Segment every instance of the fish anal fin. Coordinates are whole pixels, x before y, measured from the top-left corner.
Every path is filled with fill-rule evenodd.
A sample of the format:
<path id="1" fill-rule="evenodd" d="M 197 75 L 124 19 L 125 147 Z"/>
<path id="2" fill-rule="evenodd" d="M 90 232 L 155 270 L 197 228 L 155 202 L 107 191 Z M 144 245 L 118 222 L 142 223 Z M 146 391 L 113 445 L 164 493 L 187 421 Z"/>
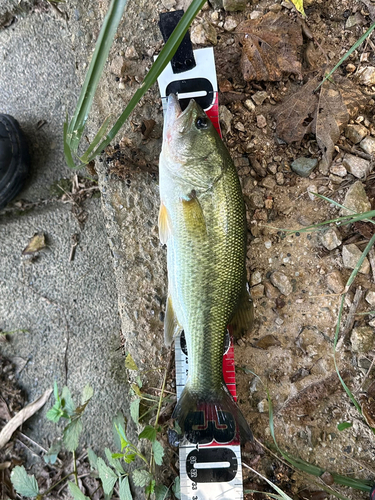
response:
<path id="1" fill-rule="evenodd" d="M 162 244 L 166 244 L 171 233 L 171 224 L 169 215 L 167 209 L 162 201 L 160 204 L 158 223 L 159 231 L 159 237 L 160 241 Z"/>
<path id="2" fill-rule="evenodd" d="M 195 191 L 192 191 L 187 199 L 182 199 L 184 222 L 185 220 L 185 226 L 189 233 L 200 235 L 207 233 L 206 224 L 202 208 L 196 196 Z"/>
<path id="3" fill-rule="evenodd" d="M 231 333 L 237 338 L 243 335 L 245 331 L 250 330 L 252 326 L 254 318 L 254 308 L 249 289 L 247 282 L 243 287 L 237 308 L 230 323 L 231 329 Z"/>
<path id="4" fill-rule="evenodd" d="M 164 337 L 165 345 L 170 346 L 175 338 L 176 338 L 178 334 L 182 329 L 177 320 L 173 307 L 172 300 L 170 295 L 168 295 L 166 306 L 165 316 L 164 321 Z"/>

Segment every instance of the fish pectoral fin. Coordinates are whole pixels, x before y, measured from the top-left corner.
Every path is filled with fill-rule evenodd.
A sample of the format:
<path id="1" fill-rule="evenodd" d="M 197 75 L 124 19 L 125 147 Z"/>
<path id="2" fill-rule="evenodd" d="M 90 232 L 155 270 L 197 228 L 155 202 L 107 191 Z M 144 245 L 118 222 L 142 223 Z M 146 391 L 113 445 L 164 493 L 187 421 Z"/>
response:
<path id="1" fill-rule="evenodd" d="M 243 333 L 251 328 L 253 323 L 254 317 L 254 307 L 247 282 L 243 288 L 239 301 L 238 305 L 230 324 L 232 327 L 231 332 L 236 338 L 240 337 Z"/>
<path id="2" fill-rule="evenodd" d="M 182 199 L 184 222 L 185 220 L 185 226 L 189 233 L 203 234 L 207 234 L 206 224 L 202 208 L 194 190 L 189 195 L 188 199 Z"/>
<path id="3" fill-rule="evenodd" d="M 158 223 L 159 233 L 159 237 L 160 241 L 162 244 L 166 244 L 171 233 L 171 223 L 169 215 L 167 209 L 162 201 L 161 201 L 160 205 Z"/>
<path id="4" fill-rule="evenodd" d="M 168 295 L 166 306 L 165 316 L 164 323 L 164 340 L 166 346 L 170 346 L 179 333 L 183 329 L 178 322 L 173 308 L 172 300 L 170 295 Z"/>

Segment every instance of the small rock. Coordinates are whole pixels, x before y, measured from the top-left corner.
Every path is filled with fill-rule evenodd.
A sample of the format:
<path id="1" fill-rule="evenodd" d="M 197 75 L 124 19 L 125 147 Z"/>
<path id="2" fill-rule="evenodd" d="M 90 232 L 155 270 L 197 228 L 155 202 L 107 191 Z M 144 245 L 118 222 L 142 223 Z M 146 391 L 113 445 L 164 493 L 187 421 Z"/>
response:
<path id="1" fill-rule="evenodd" d="M 134 46 L 130 46 L 129 48 L 128 46 L 125 52 L 125 57 L 128 59 L 135 60 L 139 59 L 139 56 Z"/>
<path id="2" fill-rule="evenodd" d="M 268 96 L 268 93 L 265 91 L 257 91 L 259 92 L 255 92 L 251 97 L 255 104 L 258 105 L 262 105 L 265 100 Z"/>
<path id="3" fill-rule="evenodd" d="M 272 246 L 272 242 L 270 240 L 266 240 L 264 243 L 264 244 L 266 248 L 266 249 L 270 249 Z"/>
<path id="4" fill-rule="evenodd" d="M 279 346 L 281 345 L 280 341 L 273 335 L 269 334 L 264 336 L 255 342 L 254 341 L 254 346 L 258 348 L 266 350 L 270 347 Z"/>
<path id="5" fill-rule="evenodd" d="M 260 271 L 258 270 L 256 271 L 253 272 L 255 273 L 252 273 L 250 282 L 252 286 L 254 286 L 260 284 L 262 280 L 262 276 Z"/>
<path id="6" fill-rule="evenodd" d="M 251 297 L 254 299 L 258 299 L 264 296 L 264 285 L 260 284 L 256 285 L 251 288 Z"/>
<path id="7" fill-rule="evenodd" d="M 333 175 L 341 177 L 345 177 L 347 175 L 347 171 L 345 167 L 341 164 L 333 164 L 330 169 L 330 171 Z"/>
<path id="8" fill-rule="evenodd" d="M 344 291 L 344 286 L 341 274 L 338 270 L 333 271 L 327 275 L 326 279 L 327 287 L 332 291 L 337 294 L 342 293 L 343 289 Z"/>
<path id="9" fill-rule="evenodd" d="M 250 112 L 254 112 L 255 110 L 255 105 L 251 99 L 247 99 L 246 101 L 245 99 L 244 105 Z"/>
<path id="10" fill-rule="evenodd" d="M 236 11 L 242 11 L 246 8 L 247 0 L 223 0 L 223 4 L 224 10 L 231 12 Z"/>
<path id="11" fill-rule="evenodd" d="M 238 23 L 233 17 L 228 17 L 225 22 L 224 25 L 224 29 L 229 32 L 234 30 L 237 27 Z"/>
<path id="12" fill-rule="evenodd" d="M 350 154 L 346 154 L 343 159 L 343 164 L 346 169 L 352 174 L 356 177 L 360 179 L 365 177 L 370 171 L 371 165 L 370 161 L 358 157 Z"/>
<path id="13" fill-rule="evenodd" d="M 354 213 L 361 213 L 366 212 L 371 210 L 371 204 L 367 196 L 363 185 L 361 181 L 357 181 L 351 185 L 347 192 L 344 200 L 342 204 L 347 208 L 339 210 L 341 215 L 350 215 Z"/>
<path id="14" fill-rule="evenodd" d="M 368 292 L 365 297 L 365 300 L 373 307 L 375 307 L 375 292 L 373 291 L 368 291 Z"/>
<path id="15" fill-rule="evenodd" d="M 347 19 L 345 25 L 345 29 L 349 29 L 355 26 L 359 25 L 363 25 L 364 21 L 364 19 L 362 15 L 357 11 L 354 15 L 350 15 Z"/>
<path id="16" fill-rule="evenodd" d="M 354 73 L 352 72 L 356 71 L 356 66 L 354 64 L 350 63 L 346 66 L 346 72 L 350 74 L 350 73 Z"/>
<path id="17" fill-rule="evenodd" d="M 242 122 L 238 122 L 234 124 L 235 129 L 236 129 L 242 132 L 245 132 L 245 128 Z"/>
<path id="18" fill-rule="evenodd" d="M 263 115 L 259 115 L 256 117 L 257 125 L 259 128 L 263 128 L 267 126 L 267 122 L 265 117 Z"/>
<path id="19" fill-rule="evenodd" d="M 260 191 L 254 190 L 247 196 L 246 197 L 246 201 L 249 207 L 253 209 L 259 209 L 264 207 L 264 196 Z M 251 190 L 251 179 L 249 179 L 250 188 Z M 246 182 L 244 189 L 245 193 L 247 184 Z"/>
<path id="20" fill-rule="evenodd" d="M 342 242 L 339 237 L 337 231 L 333 228 L 329 228 L 321 234 L 320 238 L 321 242 L 326 249 L 331 250 L 332 250 L 338 247 Z"/>
<path id="21" fill-rule="evenodd" d="M 369 86 L 375 84 L 375 67 L 369 66 L 360 74 L 360 82 L 364 84 Z"/>
<path id="22" fill-rule="evenodd" d="M 299 157 L 291 165 L 292 170 L 297 174 L 302 177 L 308 177 L 317 165 L 318 164 L 318 160 L 314 158 Z"/>
<path id="23" fill-rule="evenodd" d="M 343 178 L 332 174 L 329 174 L 329 180 L 334 184 L 341 184 L 343 182 Z"/>
<path id="24" fill-rule="evenodd" d="M 369 326 L 373 327 L 374 329 L 375 327 L 375 317 L 373 320 L 369 321 Z"/>
<path id="25" fill-rule="evenodd" d="M 352 330 L 351 336 L 350 341 L 351 339 L 352 348 L 353 352 L 362 353 L 366 353 L 372 349 L 374 345 L 374 329 L 370 327 L 366 326 L 357 327 Z"/>
<path id="26" fill-rule="evenodd" d="M 344 133 L 345 135 L 353 144 L 357 144 L 361 142 L 367 135 L 368 134 L 368 130 L 363 125 L 357 124 L 348 124 L 345 129 Z"/>
<path id="27" fill-rule="evenodd" d="M 225 127 L 227 132 L 231 132 L 231 124 L 233 119 L 233 115 L 226 106 L 222 105 L 220 107 L 219 105 L 219 110 L 220 122 L 224 124 Z"/>
<path id="28" fill-rule="evenodd" d="M 217 43 L 217 33 L 215 28 L 212 24 L 208 23 L 199 24 L 194 27 L 191 31 L 191 40 L 193 44 L 199 45 L 203 45 L 209 42 L 214 45 L 218 44 Z"/>
<path id="29" fill-rule="evenodd" d="M 343 246 L 342 255 L 344 267 L 348 269 L 354 269 L 356 266 L 362 254 L 361 250 L 354 244 L 351 244 Z M 368 274 L 370 270 L 370 265 L 367 256 L 359 270 L 363 274 Z"/>
<path id="30" fill-rule="evenodd" d="M 313 193 L 317 193 L 317 186 L 315 185 L 309 185 L 307 188 L 308 195 L 310 199 L 310 200 L 314 201 L 316 198 L 315 194 Z"/>
<path id="31" fill-rule="evenodd" d="M 253 20 L 257 19 L 261 17 L 262 17 L 263 13 L 261 12 L 263 11 L 255 10 L 250 13 L 250 19 Z"/>
<path id="32" fill-rule="evenodd" d="M 276 182 L 273 176 L 267 176 L 262 180 L 261 185 L 266 188 L 271 190 L 275 188 L 276 184 Z"/>
<path id="33" fill-rule="evenodd" d="M 373 155 L 375 154 L 375 138 L 370 136 L 366 136 L 361 142 L 359 146 L 360 146 L 362 150 L 368 154 Z"/>
<path id="34" fill-rule="evenodd" d="M 277 173 L 277 165 L 272 163 L 273 164 L 268 165 L 268 167 L 267 168 L 270 173 L 274 175 Z"/>
<path id="35" fill-rule="evenodd" d="M 121 56 L 115 56 L 110 65 L 110 71 L 111 73 L 116 75 L 119 77 L 121 77 L 125 71 L 126 65 L 125 59 Z"/>
<path id="36" fill-rule="evenodd" d="M 270 299 L 274 299 L 278 298 L 279 294 L 278 290 L 269 282 L 268 281 L 264 283 L 266 297 Z"/>
<path id="37" fill-rule="evenodd" d="M 268 400 L 267 399 L 263 399 L 263 400 L 259 402 L 257 406 L 260 413 L 267 413 L 269 410 Z"/>
<path id="38" fill-rule="evenodd" d="M 170 10 L 176 6 L 176 0 L 161 0 L 162 5 L 169 11 Z"/>
<path id="39" fill-rule="evenodd" d="M 284 178 L 284 174 L 281 172 L 277 172 L 275 178 L 276 176 L 276 183 L 279 185 L 283 185 L 285 181 Z"/>
<path id="40" fill-rule="evenodd" d="M 290 282 L 287 276 L 280 272 L 276 271 L 274 272 L 273 272 L 270 278 L 271 283 L 276 287 L 277 287 L 282 294 L 287 296 L 291 294 L 293 290 Z"/>
<path id="41" fill-rule="evenodd" d="M 276 13 L 280 12 L 282 10 L 282 6 L 280 4 L 276 3 L 274 4 L 269 6 L 269 10 Z"/>

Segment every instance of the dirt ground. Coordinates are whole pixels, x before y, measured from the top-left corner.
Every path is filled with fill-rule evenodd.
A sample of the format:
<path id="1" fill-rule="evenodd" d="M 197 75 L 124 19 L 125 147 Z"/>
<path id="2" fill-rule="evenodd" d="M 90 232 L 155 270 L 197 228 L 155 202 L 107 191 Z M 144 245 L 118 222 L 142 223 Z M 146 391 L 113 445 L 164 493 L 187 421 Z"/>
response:
<path id="1" fill-rule="evenodd" d="M 373 315 L 357 315 L 375 308 L 375 271 L 373 259 L 357 277 L 346 296 L 336 360 L 341 374 L 362 408 L 365 417 L 359 414 L 342 388 L 334 367 L 333 344 L 341 296 L 351 271 L 343 257 L 344 247 L 354 244 L 362 251 L 374 233 L 370 222 L 334 227 L 336 235 L 327 240 L 323 232 L 302 232 L 303 227 L 339 217 L 340 208 L 310 193 L 319 193 L 341 204 L 354 184 L 360 181 L 364 189 L 361 193 L 362 206 L 375 209 L 374 195 L 373 150 L 362 148 L 355 133 L 375 140 L 374 104 L 375 78 L 371 79 L 375 58 L 371 36 L 335 73 L 333 81 L 312 95 L 326 69 L 330 69 L 375 20 L 375 2 L 348 0 L 312 0 L 305 3 L 305 21 L 288 3 L 265 0 L 247 6 L 243 12 L 215 11 L 210 7 L 203 10 L 192 25 L 192 40 L 199 46 L 214 45 L 218 73 L 220 113 L 224 140 L 238 169 L 246 203 L 249 234 L 247 270 L 255 305 L 255 327 L 235 344 L 239 403 L 259 444 L 244 449 L 243 461 L 256 468 L 294 498 L 322 499 L 322 480 L 294 471 L 272 456 L 262 445 L 272 448 L 266 388 L 273 403 L 275 432 L 279 447 L 291 454 L 332 473 L 375 481 L 375 456 L 374 435 L 369 426 L 375 422 L 373 361 L 375 352 Z M 147 136 L 141 126 L 142 118 L 151 118 L 145 111 L 156 104 L 154 94 L 142 100 L 142 110 L 132 122 L 133 133 L 140 137 L 138 149 L 135 142 L 125 137 L 117 148 L 107 150 L 108 171 L 129 185 L 138 172 L 151 172 L 157 182 L 157 149 L 160 145 L 161 127 L 161 110 L 159 102 L 155 127 Z M 277 65 L 271 54 L 266 54 L 261 64 L 251 70 L 246 60 L 249 32 L 264 38 L 263 20 L 270 12 L 278 30 L 283 29 L 282 41 L 275 42 L 285 53 Z M 291 163 L 302 157 L 318 160 L 314 170 L 304 178 L 293 171 Z M 368 493 L 333 485 L 345 498 L 368 499 Z M 244 469 L 244 488 L 269 490 Z M 348 164 L 347 153 L 363 161 L 364 175 Z M 133 73 L 117 79 L 123 85 L 134 85 L 138 77 L 136 68 Z M 336 426 L 346 421 L 352 425 L 341 432 Z M 173 372 L 167 386 L 173 389 Z M 310 83 L 310 94 L 301 90 Z M 155 319 L 161 332 L 163 322 Z M 150 387 L 160 382 L 149 380 Z M 175 457 L 171 451 L 170 458 L 175 465 Z"/>

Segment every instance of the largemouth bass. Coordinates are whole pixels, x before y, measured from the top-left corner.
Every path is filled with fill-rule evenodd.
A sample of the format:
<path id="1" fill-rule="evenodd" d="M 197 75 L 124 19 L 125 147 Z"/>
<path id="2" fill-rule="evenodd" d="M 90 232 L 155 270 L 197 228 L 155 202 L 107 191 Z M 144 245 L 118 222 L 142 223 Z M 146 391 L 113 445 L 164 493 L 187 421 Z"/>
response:
<path id="1" fill-rule="evenodd" d="M 235 334 L 248 327 L 253 315 L 252 302 L 247 288 L 245 266 L 246 244 L 246 227 L 245 208 L 238 176 L 229 153 L 208 117 L 195 101 L 191 100 L 187 108 L 182 112 L 177 97 L 171 93 L 168 99 L 168 105 L 165 117 L 162 150 L 160 157 L 160 193 L 159 234 L 161 242 L 167 246 L 168 292 L 164 328 L 165 341 L 168 346 L 180 331 L 184 330 L 188 354 L 188 380 L 174 411 L 173 415 L 185 436 L 191 442 L 207 443 L 212 441 L 229 442 L 235 437 L 244 441 L 252 439 L 252 434 L 246 421 L 229 392 L 223 380 L 222 365 L 225 333 L 228 324 L 232 325 Z"/>

